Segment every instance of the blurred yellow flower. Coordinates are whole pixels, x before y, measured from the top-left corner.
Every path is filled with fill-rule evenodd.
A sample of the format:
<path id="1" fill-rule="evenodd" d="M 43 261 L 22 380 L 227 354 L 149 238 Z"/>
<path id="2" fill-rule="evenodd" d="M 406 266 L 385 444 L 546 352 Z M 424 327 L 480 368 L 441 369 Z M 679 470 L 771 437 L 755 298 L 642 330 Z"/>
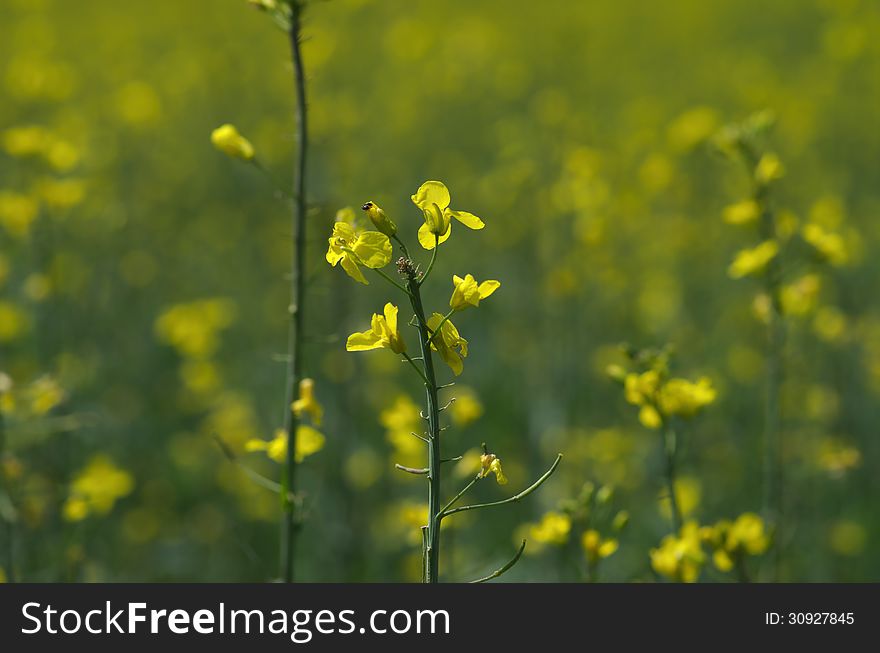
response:
<path id="1" fill-rule="evenodd" d="M 255 151 L 253 145 L 245 138 L 240 134 L 235 126 L 230 124 L 225 124 L 213 130 L 211 137 L 211 141 L 215 148 L 231 157 L 249 161 L 253 160 L 255 156 Z"/>
<path id="2" fill-rule="evenodd" d="M 231 300 L 219 298 L 212 298 L 177 304 L 162 312 L 155 322 L 155 331 L 158 338 L 176 349 L 180 355 L 193 358 L 205 358 L 211 356 L 219 346 L 219 332 L 232 324 L 235 318 L 236 306 Z"/>
<path id="3" fill-rule="evenodd" d="M 755 169 L 755 180 L 762 185 L 766 185 L 783 177 L 785 173 L 785 169 L 778 156 L 773 153 L 765 153 L 760 159 Z"/>
<path id="4" fill-rule="evenodd" d="M 781 290 L 780 295 L 783 310 L 786 315 L 801 316 L 809 314 L 815 309 L 821 287 L 821 278 L 816 274 L 805 274 L 791 283 L 784 285 Z"/>
<path id="5" fill-rule="evenodd" d="M 454 399 L 449 408 L 449 413 L 453 422 L 456 426 L 463 427 L 469 425 L 481 417 L 484 411 L 483 406 L 476 394 L 471 388 L 464 386 L 456 386 L 454 389 Z"/>
<path id="6" fill-rule="evenodd" d="M 398 307 L 386 302 L 383 311 L 385 315 L 373 314 L 370 330 L 363 332 L 357 332 L 349 336 L 346 345 L 347 351 L 364 351 L 382 348 L 390 348 L 394 353 L 403 354 L 406 350 L 406 345 L 398 329 Z"/>
<path id="7" fill-rule="evenodd" d="M 62 512 L 65 520 L 73 522 L 80 521 L 93 514 L 100 516 L 108 514 L 118 500 L 128 495 L 134 489 L 134 479 L 128 472 L 118 467 L 106 455 L 100 454 L 93 457 L 87 465 L 77 473 L 71 484 L 70 493 L 63 507 Z"/>
<path id="8" fill-rule="evenodd" d="M 723 212 L 723 218 L 725 222 L 735 225 L 741 225 L 753 223 L 760 217 L 760 208 L 756 201 L 750 200 L 745 200 L 726 207 Z"/>
<path id="9" fill-rule="evenodd" d="M 298 417 L 302 417 L 306 413 L 310 415 L 311 419 L 315 426 L 320 426 L 323 418 L 323 408 L 316 398 L 314 391 L 315 381 L 310 378 L 305 378 L 300 381 L 299 388 L 299 397 L 292 403 L 291 408 Z"/>
<path id="10" fill-rule="evenodd" d="M 56 380 L 49 376 L 42 376 L 34 381 L 29 387 L 27 393 L 32 414 L 39 416 L 45 415 L 64 400 L 65 394 L 63 390 Z"/>
<path id="11" fill-rule="evenodd" d="M 269 458 L 278 463 L 286 462 L 288 440 L 286 432 L 280 428 L 275 431 L 273 439 L 268 441 L 258 438 L 247 440 L 244 445 L 244 450 L 250 452 L 265 451 Z M 296 432 L 296 448 L 294 454 L 295 462 L 300 463 L 307 457 L 321 450 L 325 443 L 325 436 L 319 431 L 308 425 L 298 425 Z"/>
<path id="12" fill-rule="evenodd" d="M 734 260 L 728 268 L 728 274 L 732 279 L 737 279 L 762 272 L 770 261 L 778 254 L 779 248 L 778 243 L 774 240 L 768 240 L 761 243 L 754 248 L 742 250 L 736 254 Z"/>
<path id="13" fill-rule="evenodd" d="M 583 533 L 581 540 L 581 544 L 590 563 L 595 564 L 599 560 L 613 555 L 618 549 L 618 540 L 614 538 L 602 538 L 600 534 L 597 530 L 591 529 Z"/>
<path id="14" fill-rule="evenodd" d="M 828 231 L 820 225 L 812 222 L 804 226 L 801 233 L 805 241 L 812 246 L 818 255 L 832 265 L 837 266 L 846 264 L 849 260 L 849 256 L 847 248 L 843 238 L 840 234 Z"/>
<path id="15" fill-rule="evenodd" d="M 35 198 L 13 191 L 1 190 L 0 195 L 0 223 L 9 235 L 18 238 L 25 238 L 30 232 L 31 224 L 37 217 L 39 205 Z"/>
<path id="16" fill-rule="evenodd" d="M 676 479 L 674 484 L 675 490 L 675 495 L 679 511 L 682 517 L 686 518 L 693 514 L 700 505 L 702 497 L 702 485 L 699 479 L 689 476 L 681 476 Z M 668 492 L 664 492 L 659 499 L 658 505 L 660 513 L 669 520 L 672 516 Z"/>
<path id="17" fill-rule="evenodd" d="M 701 377 L 695 383 L 682 378 L 672 378 L 663 385 L 659 393 L 659 408 L 665 415 L 676 415 L 684 417 L 692 417 L 702 408 L 714 402 L 718 394 L 712 385 L 711 380 L 706 377 Z"/>
<path id="18" fill-rule="evenodd" d="M 672 580 L 679 582 L 692 583 L 696 581 L 705 562 L 705 555 L 701 546 L 700 529 L 697 523 L 693 521 L 688 521 L 682 527 L 678 535 L 669 535 L 663 538 L 658 548 L 649 550 L 651 565 L 655 572 Z"/>
<path id="19" fill-rule="evenodd" d="M 848 519 L 841 519 L 834 522 L 829 529 L 828 538 L 829 545 L 834 552 L 840 555 L 847 556 L 856 556 L 861 554 L 865 549 L 868 538 L 868 534 L 864 525 L 856 521 Z"/>
<path id="20" fill-rule="evenodd" d="M 341 266 L 350 277 L 365 285 L 369 284 L 360 269 L 360 265 L 373 269 L 377 269 L 385 266 L 391 261 L 393 249 L 387 235 L 379 232 L 371 231 L 357 233 L 354 227 L 345 222 L 335 222 L 333 228 L 332 233 L 328 240 L 329 246 L 325 258 L 334 267 L 341 262 Z"/>
<path id="21" fill-rule="evenodd" d="M 447 239 L 451 232 L 451 219 L 454 218 L 467 227 L 476 230 L 484 228 L 485 224 L 480 218 L 468 212 L 449 209 L 451 198 L 448 189 L 441 181 L 425 181 L 411 198 L 414 203 L 423 211 L 425 222 L 419 229 L 418 238 L 421 245 L 428 250 L 434 249 L 437 239 L 441 243 Z"/>
<path id="22" fill-rule="evenodd" d="M 565 513 L 555 511 L 551 511 L 544 514 L 539 522 L 535 524 L 530 524 L 528 531 L 529 537 L 539 544 L 546 544 L 561 545 L 566 543 L 570 532 L 572 523 L 569 515 Z"/>
<path id="23" fill-rule="evenodd" d="M 382 233 L 389 237 L 394 236 L 397 232 L 397 226 L 377 204 L 370 200 L 363 204 L 362 209 L 366 212 L 368 217 L 375 227 Z"/>
<path id="24" fill-rule="evenodd" d="M 444 316 L 435 312 L 427 321 L 432 334 L 436 331 L 437 327 L 440 326 L 440 335 L 432 337 L 431 344 L 433 350 L 437 351 L 456 376 L 460 375 L 463 370 L 463 360 L 468 354 L 468 341 L 461 337 L 457 329 L 449 319 L 444 322 Z"/>
<path id="25" fill-rule="evenodd" d="M 770 542 L 763 519 L 755 513 L 748 512 L 742 514 L 733 522 L 726 520 L 721 520 L 712 526 L 701 529 L 701 537 L 713 547 L 713 562 L 720 571 L 727 572 L 734 568 L 739 560 L 746 555 L 760 555 L 768 549 Z"/>
<path id="26" fill-rule="evenodd" d="M 30 317 L 17 305 L 6 301 L 0 300 L 0 343 L 6 343 L 11 342 L 17 339 L 29 330 L 31 322 Z"/>
<path id="27" fill-rule="evenodd" d="M 478 284 L 475 279 L 471 274 L 467 274 L 463 279 L 457 275 L 453 275 L 453 279 L 454 289 L 449 302 L 450 308 L 456 311 L 460 311 L 470 307 L 478 307 L 481 300 L 485 299 L 494 293 L 501 286 L 500 282 L 493 280 L 488 280 Z"/>
<path id="28" fill-rule="evenodd" d="M 52 136 L 44 127 L 36 125 L 24 125 L 6 129 L 3 134 L 3 145 L 5 150 L 10 156 L 17 157 L 34 156 L 44 152 L 52 140 Z"/>

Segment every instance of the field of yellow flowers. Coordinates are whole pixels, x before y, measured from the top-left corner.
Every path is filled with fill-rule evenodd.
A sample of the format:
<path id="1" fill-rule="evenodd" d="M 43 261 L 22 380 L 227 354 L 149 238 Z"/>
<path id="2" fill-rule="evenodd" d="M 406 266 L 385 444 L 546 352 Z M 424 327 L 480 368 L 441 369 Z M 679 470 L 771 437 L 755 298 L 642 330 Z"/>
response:
<path id="1" fill-rule="evenodd" d="M 880 579 L 880 427 L 880 303 L 880 5 L 870 0 L 369 1 L 4 0 L 0 13 L 0 581 L 260 581 L 288 577 L 311 581 L 464 581 L 504 570 L 503 580 L 579 582 L 863 581 Z M 298 106 L 289 30 L 290 10 L 300 25 L 305 107 Z M 307 107 L 308 166 L 302 194 L 296 114 Z M 301 202 L 303 233 L 291 265 L 291 214 Z M 302 305 L 294 364 L 287 325 Z"/>

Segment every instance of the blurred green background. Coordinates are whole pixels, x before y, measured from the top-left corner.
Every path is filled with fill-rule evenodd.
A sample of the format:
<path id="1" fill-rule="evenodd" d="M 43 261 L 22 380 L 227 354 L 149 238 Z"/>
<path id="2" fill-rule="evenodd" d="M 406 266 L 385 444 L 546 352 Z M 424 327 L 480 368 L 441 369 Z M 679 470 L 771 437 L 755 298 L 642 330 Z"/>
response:
<path id="1" fill-rule="evenodd" d="M 653 580 L 648 552 L 670 529 L 658 502 L 663 464 L 658 433 L 644 429 L 605 368 L 620 360 L 618 345 L 675 346 L 674 373 L 691 378 L 707 375 L 718 390 L 717 401 L 681 427 L 681 491 L 690 517 L 704 524 L 760 510 L 764 327 L 752 308 L 760 283 L 728 278 L 729 260 L 755 239 L 722 220 L 724 207 L 747 196 L 748 178 L 708 144 L 721 126 L 769 107 L 779 120 L 767 141 L 787 168 L 772 195 L 789 224 L 818 223 L 842 236 L 847 254 L 842 265 L 814 266 L 822 283 L 789 323 L 783 396 L 788 527 L 783 543 L 783 579 L 859 581 L 880 579 L 878 394 L 880 390 L 880 268 L 873 254 L 880 238 L 880 4 L 867 0 L 482 1 L 336 0 L 309 4 L 305 26 L 310 132 L 307 354 L 305 368 L 325 409 L 325 448 L 304 460 L 300 482 L 307 513 L 297 575 L 311 581 L 417 580 L 425 481 L 393 470 L 393 462 L 422 465 L 405 398 L 421 402 L 418 379 L 389 352 L 346 353 L 343 343 L 393 296 L 379 278 L 363 288 L 323 260 L 336 210 L 373 199 L 393 217 L 413 250 L 421 215 L 408 198 L 425 179 L 444 180 L 457 208 L 476 213 L 488 226 L 478 233 L 458 227 L 441 251 L 427 301 L 439 311 L 447 304 L 452 273 L 502 280 L 499 293 L 455 321 L 471 345 L 443 447 L 450 456 L 474 450 L 484 440 L 503 458 L 510 485 L 478 484 L 473 497 L 492 501 L 524 487 L 563 451 L 559 473 L 520 505 L 460 518 L 444 533 L 446 581 L 486 574 L 511 556 L 522 533 L 531 540 L 526 555 L 506 580 L 583 581 L 585 524 L 619 540 L 619 550 L 601 562 L 599 580 Z M 277 465 L 242 448 L 249 438 L 269 438 L 282 421 L 290 208 L 255 169 L 217 153 L 210 144 L 211 129 L 231 121 L 252 141 L 265 168 L 287 186 L 294 152 L 292 73 L 286 36 L 243 1 L 4 0 L 0 9 L 0 388 L 4 420 L 2 577 L 30 580 L 259 581 L 277 577 L 279 500 L 226 460 L 211 436 L 219 434 L 250 468 L 277 479 Z M 588 482 L 595 488 L 589 512 L 555 530 L 541 516 L 565 514 Z M 447 491 L 454 493 L 474 470 L 449 468 Z M 769 577 L 765 555 L 748 560 L 754 577 Z M 610 521 L 622 509 L 630 523 L 618 534 Z M 729 579 L 707 561 L 702 580 Z M 808 257 L 789 277 L 814 270 Z"/>

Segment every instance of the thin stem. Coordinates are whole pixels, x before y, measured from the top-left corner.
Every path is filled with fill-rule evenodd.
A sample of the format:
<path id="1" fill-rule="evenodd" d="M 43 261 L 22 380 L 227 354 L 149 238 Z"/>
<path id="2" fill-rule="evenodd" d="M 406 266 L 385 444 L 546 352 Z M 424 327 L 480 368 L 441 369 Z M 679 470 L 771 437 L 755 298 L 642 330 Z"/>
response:
<path id="1" fill-rule="evenodd" d="M 437 257 L 437 253 L 439 246 L 439 236 L 435 234 L 435 245 L 432 251 L 431 259 L 427 268 L 425 272 L 418 283 L 418 286 L 421 286 L 426 281 L 432 270 L 434 266 Z"/>
<path id="2" fill-rule="evenodd" d="M 438 390 L 434 370 L 432 353 L 428 341 L 428 329 L 420 292 L 420 285 L 412 274 L 408 280 L 408 292 L 418 323 L 420 348 L 423 365 L 426 393 L 428 432 L 428 482 L 428 521 L 425 537 L 424 555 L 425 583 L 438 583 L 439 577 L 440 539 L 439 535 L 440 525 L 440 469 L 441 465 L 439 412 L 438 407 Z"/>
<path id="3" fill-rule="evenodd" d="M 297 158 L 293 180 L 293 194 L 291 257 L 290 318 L 288 336 L 288 356 L 284 410 L 284 430 L 288 437 L 285 469 L 282 479 L 282 505 L 283 511 L 280 546 L 281 550 L 281 576 L 284 582 L 292 582 L 294 578 L 294 559 L 298 520 L 295 502 L 290 500 L 289 495 L 295 494 L 296 470 L 295 454 L 298 419 L 291 409 L 302 374 L 302 326 L 304 322 L 304 292 L 306 241 L 306 201 L 305 194 L 307 151 L 307 107 L 305 91 L 305 75 L 301 50 L 301 21 L 303 6 L 299 0 L 290 3 L 291 13 L 289 34 L 296 96 L 295 116 L 296 120 Z"/>
<path id="4" fill-rule="evenodd" d="M 520 547 L 514 557 L 502 567 L 488 575 L 476 580 L 470 581 L 472 583 L 482 583 L 491 580 L 500 576 L 513 567 L 520 559 L 525 549 L 526 544 L 526 540 L 523 540 Z"/>
<path id="5" fill-rule="evenodd" d="M 408 362 L 419 375 L 425 384 L 428 386 L 429 382 L 423 371 L 418 367 L 413 359 L 407 354 L 404 351 L 402 354 L 407 362 Z"/>
<path id="6" fill-rule="evenodd" d="M 666 419 L 664 418 L 662 425 L 662 433 L 666 467 L 666 478 L 667 490 L 669 497 L 672 523 L 674 532 L 678 534 L 682 525 L 682 518 L 675 490 L 676 480 L 676 471 L 675 458 L 677 447 L 677 438 L 674 430 Z"/>
<path id="7" fill-rule="evenodd" d="M 461 498 L 472 488 L 474 484 L 482 478 L 482 477 L 479 473 L 475 478 L 470 481 L 465 487 L 442 508 L 440 512 L 441 514 L 445 513 Z"/>
<path id="8" fill-rule="evenodd" d="M 251 159 L 250 158 L 250 163 L 259 171 L 270 184 L 274 187 L 275 191 L 285 198 L 289 200 L 295 199 L 292 193 L 279 184 L 275 178 L 262 164 L 256 157 Z"/>
<path id="9" fill-rule="evenodd" d="M 396 281 L 386 273 L 380 269 L 374 267 L 374 271 L 375 271 L 387 281 L 405 293 L 409 296 L 410 292 L 405 286 Z"/>
<path id="10" fill-rule="evenodd" d="M 403 254 L 407 259 L 410 259 L 410 255 L 406 246 L 400 238 L 395 234 L 392 238 L 397 242 L 400 247 Z"/>
<path id="11" fill-rule="evenodd" d="M 475 504 L 452 508 L 447 511 L 442 512 L 439 516 L 440 520 L 453 514 L 460 512 L 484 508 L 494 507 L 517 502 L 524 498 L 539 488 L 556 470 L 563 456 L 560 452 L 551 466 L 543 475 L 530 486 L 521 492 L 513 496 L 503 500 L 479 504 Z"/>
<path id="12" fill-rule="evenodd" d="M 767 326 L 766 355 L 766 381 L 763 438 L 764 512 L 769 521 L 775 525 L 777 535 L 773 540 L 774 580 L 780 580 L 781 552 L 784 507 L 783 448 L 780 395 L 784 372 L 783 352 L 785 340 L 785 327 L 781 296 L 783 266 L 781 252 L 769 262 L 763 279 L 765 292 L 770 301 L 770 307 Z M 768 190 L 765 185 L 755 183 L 753 187 L 753 200 L 759 205 L 761 214 L 759 226 L 763 240 L 776 240 L 778 235 L 775 217 L 769 203 Z M 748 152 L 747 159 L 752 171 L 759 161 L 756 153 Z"/>
<path id="13" fill-rule="evenodd" d="M 0 471 L 0 481 L 2 481 L 2 492 L 4 496 L 0 496 L 0 500 L 7 501 L 9 505 L 0 505 L 0 520 L 5 525 L 6 552 L 4 564 L 9 582 L 16 582 L 15 549 L 15 508 L 12 502 L 11 489 L 5 475 Z M 0 463 L 5 453 L 6 438 L 5 433 L 5 421 L 2 411 L 0 411 Z"/>

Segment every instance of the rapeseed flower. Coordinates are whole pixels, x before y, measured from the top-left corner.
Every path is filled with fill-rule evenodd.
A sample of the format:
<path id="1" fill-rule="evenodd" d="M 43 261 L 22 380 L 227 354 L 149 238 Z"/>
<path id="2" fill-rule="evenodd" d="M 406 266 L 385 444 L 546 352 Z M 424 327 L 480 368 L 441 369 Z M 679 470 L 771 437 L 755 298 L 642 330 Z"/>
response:
<path id="1" fill-rule="evenodd" d="M 423 211 L 425 222 L 418 230 L 418 240 L 423 247 L 429 250 L 434 249 L 435 244 L 445 242 L 451 233 L 451 219 L 454 218 L 470 229 L 477 230 L 484 228 L 485 224 L 480 218 L 466 211 L 453 210 L 449 208 L 451 198 L 448 189 L 441 181 L 425 181 L 411 198 L 414 203 Z"/>
<path id="2" fill-rule="evenodd" d="M 368 217 L 375 227 L 382 233 L 389 237 L 393 237 L 397 232 L 397 226 L 375 202 L 369 201 L 363 204 L 362 209 L 366 212 Z"/>
<path id="3" fill-rule="evenodd" d="M 346 346 L 347 351 L 364 351 L 382 348 L 390 348 L 394 353 L 403 354 L 406 350 L 406 345 L 398 329 L 398 307 L 387 302 L 383 310 L 383 315 L 373 313 L 370 330 L 363 332 L 357 332 L 349 336 Z"/>
<path id="4" fill-rule="evenodd" d="M 268 457 L 276 463 L 282 463 L 286 462 L 288 442 L 287 433 L 282 429 L 277 429 L 272 440 L 254 439 L 247 440 L 243 446 L 246 452 L 265 451 Z M 321 450 L 325 443 L 325 436 L 316 429 L 307 425 L 298 425 L 296 432 L 296 448 L 294 453 L 295 461 L 299 464 L 307 457 Z"/>
<path id="5" fill-rule="evenodd" d="M 728 269 L 728 275 L 732 278 L 737 279 L 763 272 L 770 261 L 775 258 L 779 251 L 778 243 L 774 240 L 767 240 L 750 249 L 745 249 L 738 252 Z"/>
<path id="6" fill-rule="evenodd" d="M 313 423 L 317 426 L 320 426 L 323 418 L 323 408 L 316 398 L 314 392 L 315 381 L 310 378 L 305 378 L 300 381 L 299 388 L 299 397 L 292 403 L 291 408 L 297 417 L 301 417 L 305 414 L 309 414 Z"/>
<path id="7" fill-rule="evenodd" d="M 649 552 L 652 569 L 661 575 L 678 582 L 692 583 L 696 581 L 705 562 L 706 558 L 701 546 L 701 530 L 698 524 L 692 520 L 684 524 L 678 534 L 668 535 L 661 540 L 660 546 Z"/>
<path id="8" fill-rule="evenodd" d="M 501 460 L 496 455 L 489 453 L 483 453 L 480 458 L 480 478 L 484 478 L 491 474 L 495 474 L 496 480 L 499 485 L 503 485 L 507 484 L 508 480 L 504 474 L 501 464 Z"/>
<path id="9" fill-rule="evenodd" d="M 468 341 L 463 338 L 452 322 L 448 319 L 444 321 L 444 316 L 435 312 L 427 321 L 428 326 L 433 334 L 440 325 L 440 334 L 432 337 L 431 342 L 432 349 L 436 351 L 452 370 L 457 377 L 463 370 L 463 360 L 468 354 Z"/>
<path id="10" fill-rule="evenodd" d="M 332 234 L 328 240 L 329 246 L 325 258 L 334 268 L 338 263 L 350 277 L 365 285 L 369 284 L 360 269 L 361 265 L 371 269 L 377 269 L 386 266 L 391 260 L 393 251 L 388 236 L 378 231 L 366 231 L 358 233 L 353 226 L 345 222 L 336 222 L 333 227 Z"/>
<path id="11" fill-rule="evenodd" d="M 493 294 L 500 286 L 500 282 L 493 280 L 488 280 L 478 284 L 475 279 L 471 274 L 467 274 L 463 279 L 454 274 L 453 279 L 454 289 L 449 302 L 450 308 L 456 311 L 460 311 L 470 307 L 477 307 L 482 299 L 486 298 Z"/>

